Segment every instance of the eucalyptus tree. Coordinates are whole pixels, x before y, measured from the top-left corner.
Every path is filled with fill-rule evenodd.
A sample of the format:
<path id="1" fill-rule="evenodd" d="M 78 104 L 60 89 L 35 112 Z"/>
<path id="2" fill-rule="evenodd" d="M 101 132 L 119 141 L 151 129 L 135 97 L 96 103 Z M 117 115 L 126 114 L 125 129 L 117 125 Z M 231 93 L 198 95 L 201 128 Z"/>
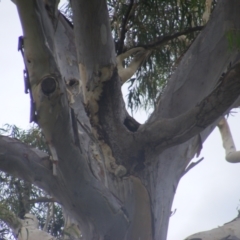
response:
<path id="1" fill-rule="evenodd" d="M 66 17 L 57 10 L 58 0 L 15 0 L 23 30 L 23 37 L 19 37 L 19 49 L 22 53 L 26 69 L 24 75 L 26 90 L 29 94 L 31 103 L 30 118 L 40 126 L 50 153 L 37 150 L 17 140 L 4 136 L 0 137 L 0 169 L 5 172 L 35 185 L 42 189 L 55 199 L 64 209 L 65 221 L 81 230 L 81 239 L 166 239 L 173 198 L 180 179 L 189 170 L 187 167 L 192 158 L 200 153 L 203 141 L 207 138 L 222 116 L 232 108 L 240 93 L 239 33 L 240 25 L 238 9 L 240 4 L 238 0 L 214 2 L 210 1 L 162 1 L 158 0 L 146 1 L 137 1 L 71 0 L 69 10 Z M 125 83 L 129 84 L 128 102 L 130 107 L 154 106 L 154 110 L 146 123 L 140 124 L 127 112 L 120 87 Z M 207 23 L 210 10 L 215 7 L 210 19 Z"/>

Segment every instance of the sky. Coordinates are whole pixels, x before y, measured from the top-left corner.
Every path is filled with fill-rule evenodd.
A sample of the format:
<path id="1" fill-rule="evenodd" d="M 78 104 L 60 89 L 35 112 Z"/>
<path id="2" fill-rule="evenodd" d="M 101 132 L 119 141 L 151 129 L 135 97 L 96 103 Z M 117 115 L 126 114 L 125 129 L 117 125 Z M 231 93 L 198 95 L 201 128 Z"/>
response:
<path id="1" fill-rule="evenodd" d="M 181 179 L 176 194 L 173 205 L 172 210 L 176 209 L 175 213 L 170 219 L 168 240 L 178 240 L 183 239 L 191 234 L 220 226 L 236 217 L 238 207 L 240 210 L 240 164 L 229 164 L 224 158 L 224 151 L 218 129 L 215 129 L 203 145 L 203 149 L 199 157 L 204 157 L 204 160 Z M 12 2 L 8 0 L 2 0 L 0 3 L 0 27 L 1 31 L 0 46 L 0 129 L 5 123 L 14 124 L 21 128 L 26 129 L 30 127 L 29 120 L 29 114 L 30 110 L 29 103 L 29 95 L 24 93 L 23 72 L 23 62 L 20 52 L 17 51 L 18 37 L 22 35 L 22 32 L 16 8 Z M 236 111 L 228 119 L 237 150 L 240 150 L 240 111 Z M 148 116 L 142 111 L 135 116 L 138 121 L 143 123 Z"/>

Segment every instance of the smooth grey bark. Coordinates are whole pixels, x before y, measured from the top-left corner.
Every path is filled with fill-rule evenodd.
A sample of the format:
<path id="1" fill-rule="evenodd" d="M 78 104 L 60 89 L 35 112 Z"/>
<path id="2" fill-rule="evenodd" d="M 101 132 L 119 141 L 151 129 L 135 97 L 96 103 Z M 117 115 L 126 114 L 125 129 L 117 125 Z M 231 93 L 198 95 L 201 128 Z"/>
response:
<path id="1" fill-rule="evenodd" d="M 236 60 L 237 50 L 230 51 L 226 35 L 231 29 L 240 30 L 240 17 L 238 11 L 240 3 L 236 0 L 219 2 L 209 23 L 192 45 L 170 80 L 158 107 L 147 123 L 141 126 L 126 113 L 121 91 L 121 81 L 118 75 L 105 1 L 95 0 L 88 2 L 80 0 L 76 1 L 72 0 L 74 19 L 74 31 L 61 14 L 55 15 L 55 9 L 47 8 L 41 0 L 32 1 L 16 0 L 23 29 L 24 37 L 25 62 L 29 73 L 31 89 L 35 103 L 35 112 L 38 123 L 42 129 L 52 154 L 53 166 L 56 170 L 56 176 L 53 175 L 49 168 L 43 168 L 39 158 L 33 155 L 26 161 L 22 156 L 33 151 L 23 146 L 17 149 L 16 145 L 6 146 L 4 137 L 0 139 L 0 169 L 34 183 L 50 193 L 79 224 L 85 239 L 166 239 L 168 224 L 173 198 L 178 184 L 190 160 L 200 151 L 202 143 L 214 128 L 219 117 L 229 110 L 234 100 L 239 94 L 239 64 Z M 218 85 L 221 76 L 231 61 L 233 66 Z M 189 134 L 188 128 L 200 123 L 205 123 Z M 170 129 L 163 135 L 160 131 L 165 125 Z M 183 137 L 171 142 L 180 131 Z M 20 153 L 19 157 L 13 157 L 13 152 Z M 91 31 L 86 27 L 88 23 L 92 26 Z M 53 1 L 45 1 L 47 5 Z M 207 109 L 212 114 L 206 114 Z M 171 128 L 176 123 L 177 128 Z"/>
<path id="2" fill-rule="evenodd" d="M 25 61 L 29 70 L 31 88 L 36 105 L 38 123 L 42 129 L 53 155 L 54 165 L 57 161 L 57 180 L 60 185 L 61 196 L 56 198 L 77 220 L 80 224 L 86 239 L 90 239 L 97 235 L 98 237 L 109 236 L 109 237 L 116 236 L 118 240 L 124 237 L 128 224 L 128 220 L 124 213 L 122 203 L 113 195 L 98 180 L 92 173 L 87 160 L 92 157 L 85 154 L 89 152 L 89 145 L 87 142 L 87 151 L 83 152 L 81 144 L 85 141 L 81 135 L 76 128 L 77 122 L 75 115 L 69 106 L 66 91 L 64 79 L 60 72 L 56 62 L 52 54 L 59 45 L 55 44 L 54 29 L 48 16 L 42 1 L 17 1 L 17 5 L 23 28 L 25 44 Z M 53 78 L 56 87 L 52 88 Z M 47 89 L 49 81 L 50 89 Z M 83 105 L 80 101 L 78 105 Z"/>

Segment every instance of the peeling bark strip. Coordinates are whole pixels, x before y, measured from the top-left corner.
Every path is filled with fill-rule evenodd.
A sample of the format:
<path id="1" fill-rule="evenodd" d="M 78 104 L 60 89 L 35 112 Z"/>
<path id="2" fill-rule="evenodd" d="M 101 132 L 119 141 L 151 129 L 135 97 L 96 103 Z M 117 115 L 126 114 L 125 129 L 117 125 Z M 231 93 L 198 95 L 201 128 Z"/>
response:
<path id="1" fill-rule="evenodd" d="M 127 172 L 126 168 L 122 165 L 117 164 L 110 146 L 100 137 L 98 129 L 101 128 L 99 124 L 99 101 L 102 94 L 106 94 L 103 91 L 103 84 L 107 81 L 111 81 L 114 71 L 116 71 L 116 63 L 115 50 L 112 38 L 106 1 L 95 0 L 87 2 L 83 1 L 72 1 L 73 12 L 74 30 L 77 51 L 81 84 L 81 90 L 83 95 L 85 107 L 89 117 L 92 127 L 92 131 L 94 135 L 98 140 L 105 158 L 105 163 L 108 170 L 116 176 L 120 177 L 124 176 Z M 85 14 L 91 12 L 91 15 Z M 84 30 L 88 28 L 88 32 Z"/>
<path id="2" fill-rule="evenodd" d="M 113 71 L 116 66 L 116 62 L 115 51 L 110 26 L 106 1 L 102 0 L 97 0 L 93 1 L 72 1 L 73 15 L 75 39 L 76 43 L 80 74 L 81 84 L 81 88 L 84 98 L 84 102 L 92 123 L 93 125 L 98 126 L 98 108 L 99 110 L 98 102 L 103 90 L 103 82 L 108 81 L 112 77 Z M 88 28 L 88 32 L 84 30 Z"/>

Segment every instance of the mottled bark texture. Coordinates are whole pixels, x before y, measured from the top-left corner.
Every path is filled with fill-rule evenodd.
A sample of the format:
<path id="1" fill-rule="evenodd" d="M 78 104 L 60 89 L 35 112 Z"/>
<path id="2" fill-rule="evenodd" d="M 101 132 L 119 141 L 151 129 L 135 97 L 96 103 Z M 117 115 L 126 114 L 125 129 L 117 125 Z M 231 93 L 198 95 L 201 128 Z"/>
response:
<path id="1" fill-rule="evenodd" d="M 240 31 L 239 0 L 220 1 L 207 25 L 188 50 L 169 82 L 158 106 L 146 123 L 141 125 L 129 116 L 126 110 L 121 91 L 122 82 L 118 74 L 116 56 L 109 24 L 107 6 L 105 0 L 72 0 L 74 29 L 55 8 L 57 1 L 27 0 L 17 0 L 16 3 L 23 30 L 25 63 L 27 67 L 33 100 L 32 109 L 36 120 L 43 132 L 51 152 L 51 158 L 38 152 L 15 140 L 4 137 L 0 137 L 0 169 L 37 185 L 52 195 L 63 207 L 68 214 L 79 224 L 84 239 L 106 239 L 125 240 L 145 239 L 164 240 L 166 237 L 173 198 L 179 181 L 192 157 L 200 151 L 202 143 L 212 131 L 220 117 L 230 109 L 240 92 L 240 66 L 238 52 L 234 46 L 230 49 L 226 34 Z M 226 70 L 231 61 L 231 68 Z M 222 73 L 228 71 L 222 78 Z"/>

